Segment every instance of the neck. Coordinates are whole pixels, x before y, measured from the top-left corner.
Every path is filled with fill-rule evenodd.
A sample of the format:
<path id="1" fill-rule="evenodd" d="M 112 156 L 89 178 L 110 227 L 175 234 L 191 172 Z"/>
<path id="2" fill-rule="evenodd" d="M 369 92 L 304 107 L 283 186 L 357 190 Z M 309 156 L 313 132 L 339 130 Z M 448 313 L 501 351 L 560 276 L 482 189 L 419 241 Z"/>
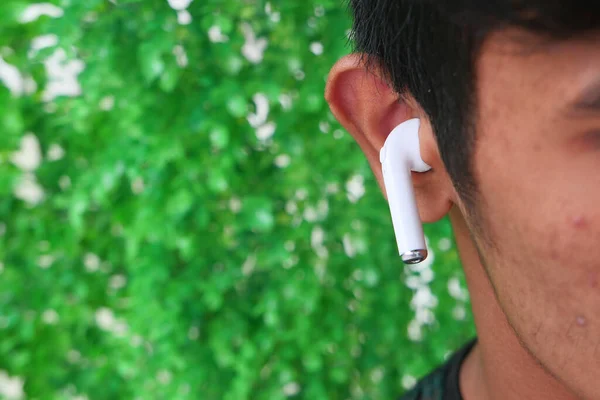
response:
<path id="1" fill-rule="evenodd" d="M 478 343 L 462 365 L 460 377 L 460 386 L 465 400 L 576 400 L 576 397 L 542 367 L 537 361 L 521 344 L 517 336 L 509 324 L 495 296 L 493 288 L 485 271 L 462 214 L 456 206 L 449 212 L 471 299 L 472 309 L 478 336 Z"/>

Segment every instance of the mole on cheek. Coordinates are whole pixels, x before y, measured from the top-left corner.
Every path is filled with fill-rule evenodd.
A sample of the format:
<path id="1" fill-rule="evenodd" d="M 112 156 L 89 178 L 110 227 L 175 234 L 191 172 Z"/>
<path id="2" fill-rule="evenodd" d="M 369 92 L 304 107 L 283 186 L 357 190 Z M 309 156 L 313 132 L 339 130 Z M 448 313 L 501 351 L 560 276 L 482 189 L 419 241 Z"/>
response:
<path id="1" fill-rule="evenodd" d="M 578 216 L 574 218 L 573 218 L 572 222 L 574 227 L 578 229 L 581 229 L 586 227 L 587 225 L 587 220 L 582 216 Z"/>

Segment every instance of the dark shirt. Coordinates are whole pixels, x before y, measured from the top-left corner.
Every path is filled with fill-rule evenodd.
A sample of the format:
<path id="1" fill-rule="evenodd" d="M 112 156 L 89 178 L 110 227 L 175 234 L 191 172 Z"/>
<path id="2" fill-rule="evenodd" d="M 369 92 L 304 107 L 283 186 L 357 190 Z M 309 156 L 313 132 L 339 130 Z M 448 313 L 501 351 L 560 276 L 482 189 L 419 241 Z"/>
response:
<path id="1" fill-rule="evenodd" d="M 459 386 L 459 374 L 462 363 L 478 339 L 473 339 L 450 357 L 447 362 L 440 366 L 434 371 L 418 382 L 416 386 L 402 397 L 398 400 L 463 400 Z"/>

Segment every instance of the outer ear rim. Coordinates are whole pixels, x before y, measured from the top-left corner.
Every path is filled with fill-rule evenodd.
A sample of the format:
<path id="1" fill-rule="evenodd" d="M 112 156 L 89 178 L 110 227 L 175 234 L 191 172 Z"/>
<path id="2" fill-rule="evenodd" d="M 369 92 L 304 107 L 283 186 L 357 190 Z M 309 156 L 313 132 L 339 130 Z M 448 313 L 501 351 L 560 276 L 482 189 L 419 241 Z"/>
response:
<path id="1" fill-rule="evenodd" d="M 368 139 L 378 149 L 383 146 L 388 135 L 400 123 L 417 116 L 408 103 L 399 101 L 399 95 L 381 78 L 376 65 L 371 65 L 367 68 L 360 54 L 350 54 L 339 60 L 330 71 L 325 90 L 325 98 L 334 116 L 348 131 L 363 148 L 362 138 Z M 349 84 L 338 82 L 341 80 L 348 80 Z M 365 129 L 366 125 L 370 129 Z"/>

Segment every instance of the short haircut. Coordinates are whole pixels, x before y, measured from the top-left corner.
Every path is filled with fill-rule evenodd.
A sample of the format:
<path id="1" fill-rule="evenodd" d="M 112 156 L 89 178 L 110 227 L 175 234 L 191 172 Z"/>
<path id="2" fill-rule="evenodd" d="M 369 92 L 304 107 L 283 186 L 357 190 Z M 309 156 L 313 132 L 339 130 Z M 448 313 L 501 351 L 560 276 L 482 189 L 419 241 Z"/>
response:
<path id="1" fill-rule="evenodd" d="M 509 27 L 519 27 L 553 40 L 561 40 L 600 29 L 600 1 L 594 0 L 349 0 L 353 21 L 351 35 L 355 51 L 366 54 L 366 66 L 379 65 L 386 80 L 400 96 L 410 94 L 419 103 L 431 122 L 444 164 L 457 191 L 469 209 L 475 213 L 477 186 L 472 169 L 472 155 L 476 138 L 474 126 L 477 102 L 475 90 L 476 74 L 475 64 L 483 41 L 491 31 Z"/>

